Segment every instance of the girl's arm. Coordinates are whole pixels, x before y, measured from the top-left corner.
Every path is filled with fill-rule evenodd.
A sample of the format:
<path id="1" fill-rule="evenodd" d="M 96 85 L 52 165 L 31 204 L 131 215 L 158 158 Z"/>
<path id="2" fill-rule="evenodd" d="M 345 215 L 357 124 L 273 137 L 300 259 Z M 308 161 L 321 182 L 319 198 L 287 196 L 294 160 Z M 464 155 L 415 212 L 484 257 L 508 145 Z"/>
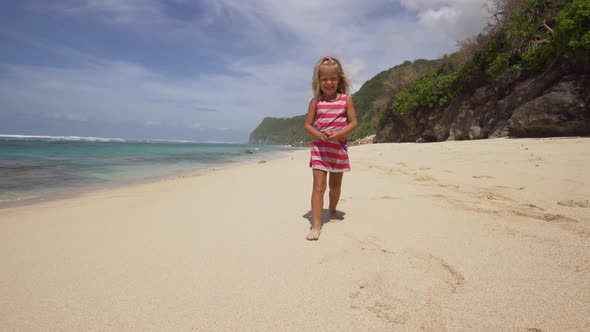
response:
<path id="1" fill-rule="evenodd" d="M 353 101 L 350 95 L 347 98 L 347 108 L 346 112 L 348 121 L 347 126 L 340 130 L 336 132 L 329 138 L 334 141 L 347 136 L 356 129 L 357 125 L 357 117 Z"/>
<path id="2" fill-rule="evenodd" d="M 307 133 L 308 133 L 313 137 L 322 141 L 328 141 L 329 139 L 328 134 L 321 132 L 314 127 L 313 128 L 313 123 L 315 118 L 316 108 L 316 99 L 314 98 L 310 101 L 309 105 L 305 123 L 304 127 Z"/>

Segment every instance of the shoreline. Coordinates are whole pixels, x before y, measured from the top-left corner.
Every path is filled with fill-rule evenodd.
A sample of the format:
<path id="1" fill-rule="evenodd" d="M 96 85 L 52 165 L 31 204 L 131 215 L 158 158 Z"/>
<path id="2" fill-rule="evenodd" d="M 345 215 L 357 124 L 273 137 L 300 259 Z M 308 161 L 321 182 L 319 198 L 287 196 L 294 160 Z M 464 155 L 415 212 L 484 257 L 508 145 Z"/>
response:
<path id="1" fill-rule="evenodd" d="M 502 139 L 421 144 L 414 143 L 361 145 L 350 147 L 352 172 L 345 174 L 339 208 L 345 220 L 324 224 L 319 241 L 307 241 L 312 183 L 308 150 L 288 152 L 284 158 L 220 169 L 201 175 L 108 190 L 66 200 L 0 210 L 0 281 L 0 291 L 6 309 L 0 313 L 0 325 L 9 330 L 325 330 L 426 331 L 511 330 L 578 331 L 590 328 L 590 258 L 590 209 L 589 138 Z"/>
<path id="2" fill-rule="evenodd" d="M 22 198 L 11 200 L 0 201 L 0 210 L 14 208 L 30 206 L 58 201 L 68 200 L 73 198 L 86 196 L 98 192 L 121 189 L 155 183 L 185 178 L 201 176 L 205 175 L 210 172 L 231 167 L 238 167 L 242 165 L 256 163 L 263 161 L 280 159 L 285 157 L 294 151 L 276 151 L 271 153 L 265 153 L 265 159 L 260 159 L 240 160 L 239 162 L 212 164 L 202 168 L 178 171 L 175 171 L 165 175 L 153 176 L 138 180 L 127 180 L 119 182 L 107 183 L 88 185 L 81 188 L 61 188 L 54 191 L 43 193 L 36 196 Z"/>

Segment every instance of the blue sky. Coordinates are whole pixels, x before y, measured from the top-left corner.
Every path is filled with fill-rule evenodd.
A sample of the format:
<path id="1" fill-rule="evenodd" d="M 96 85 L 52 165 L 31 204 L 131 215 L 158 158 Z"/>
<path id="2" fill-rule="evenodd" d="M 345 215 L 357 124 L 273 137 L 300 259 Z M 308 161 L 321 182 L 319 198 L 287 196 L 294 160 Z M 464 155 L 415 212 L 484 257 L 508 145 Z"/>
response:
<path id="1" fill-rule="evenodd" d="M 406 60 L 437 58 L 454 50 L 458 41 L 480 32 L 486 22 L 485 0 L 344 0 L 340 1 L 210 0 L 195 1 L 181 0 L 100 0 L 36 1 L 3 1 L 0 17 L 0 134 L 89 136 L 243 142 L 264 117 L 287 117 L 304 114 L 311 96 L 310 81 L 315 60 L 325 55 L 339 56 L 356 90 L 369 78 Z"/>

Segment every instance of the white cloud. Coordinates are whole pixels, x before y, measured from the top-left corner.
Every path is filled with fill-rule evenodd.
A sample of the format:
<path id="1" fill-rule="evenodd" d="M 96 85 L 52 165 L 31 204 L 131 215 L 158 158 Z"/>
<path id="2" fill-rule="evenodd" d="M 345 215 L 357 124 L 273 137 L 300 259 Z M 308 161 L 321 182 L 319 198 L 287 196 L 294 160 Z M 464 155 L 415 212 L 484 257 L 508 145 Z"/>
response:
<path id="1" fill-rule="evenodd" d="M 417 12 L 418 22 L 429 30 L 436 34 L 436 36 L 448 38 L 454 41 L 459 41 L 471 36 L 481 31 L 485 26 L 487 22 L 487 18 L 486 4 L 490 0 L 401 0 L 401 4 L 406 8 Z"/>
<path id="2" fill-rule="evenodd" d="M 98 13 L 113 18 L 115 23 L 122 24 L 135 24 L 140 18 L 152 20 L 161 18 L 160 11 L 160 7 L 158 1 L 148 0 L 128 0 L 124 1 L 118 0 L 67 0 L 57 4 L 48 4 L 47 6 L 53 7 L 66 13 L 72 15 L 78 15 L 84 13 Z"/>
<path id="3" fill-rule="evenodd" d="M 400 3 L 406 8 L 411 10 L 424 11 L 441 6 L 442 6 L 449 2 L 445 0 L 400 0 Z"/>

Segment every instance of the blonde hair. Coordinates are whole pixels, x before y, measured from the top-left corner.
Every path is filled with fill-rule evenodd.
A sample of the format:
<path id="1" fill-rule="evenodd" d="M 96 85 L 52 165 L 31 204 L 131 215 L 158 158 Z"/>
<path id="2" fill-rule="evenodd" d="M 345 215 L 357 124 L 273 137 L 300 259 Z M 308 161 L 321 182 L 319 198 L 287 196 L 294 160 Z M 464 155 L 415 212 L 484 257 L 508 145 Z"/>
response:
<path id="1" fill-rule="evenodd" d="M 312 91 L 314 98 L 318 98 L 321 94 L 319 74 L 320 66 L 337 66 L 339 70 L 339 82 L 337 90 L 337 93 L 347 94 L 351 89 L 351 84 L 349 79 L 344 72 L 340 62 L 337 58 L 329 56 L 325 56 L 317 62 L 314 68 L 313 76 L 312 81 Z"/>

